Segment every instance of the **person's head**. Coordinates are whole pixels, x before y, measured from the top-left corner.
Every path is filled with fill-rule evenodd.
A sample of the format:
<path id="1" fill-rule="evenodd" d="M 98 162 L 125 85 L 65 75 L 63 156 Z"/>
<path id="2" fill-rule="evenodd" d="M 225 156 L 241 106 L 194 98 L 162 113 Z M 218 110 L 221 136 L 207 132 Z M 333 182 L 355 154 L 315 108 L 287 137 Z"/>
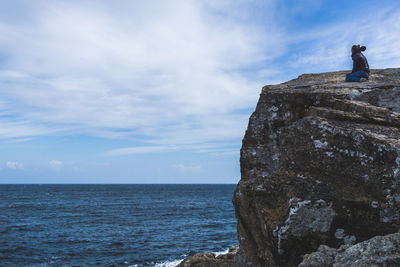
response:
<path id="1" fill-rule="evenodd" d="M 365 51 L 366 49 L 366 47 L 364 46 L 357 45 L 353 45 L 351 50 L 352 54 L 354 54 L 358 52 Z"/>

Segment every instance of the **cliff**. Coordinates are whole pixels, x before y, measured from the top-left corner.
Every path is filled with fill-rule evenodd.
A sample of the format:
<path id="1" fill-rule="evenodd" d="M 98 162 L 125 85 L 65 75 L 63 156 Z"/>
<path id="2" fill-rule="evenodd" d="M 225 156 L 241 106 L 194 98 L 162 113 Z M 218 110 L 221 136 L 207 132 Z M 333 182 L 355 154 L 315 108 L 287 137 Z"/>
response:
<path id="1" fill-rule="evenodd" d="M 237 186 L 233 200 L 238 226 L 238 238 L 240 247 L 236 260 L 236 266 L 297 266 L 302 260 L 304 255 L 316 251 L 322 244 L 328 248 L 333 256 L 341 245 L 342 252 L 353 244 L 368 240 L 376 236 L 397 232 L 400 227 L 400 69 L 373 70 L 370 80 L 362 83 L 343 83 L 345 72 L 337 72 L 317 74 L 306 74 L 282 84 L 263 87 L 255 112 L 251 116 L 241 149 L 241 179 Z M 393 256 L 400 265 L 400 253 L 397 246 L 397 255 Z"/>
<path id="2" fill-rule="evenodd" d="M 400 234 L 392 234 L 400 230 L 400 69 L 372 70 L 370 80 L 362 83 L 343 83 L 346 72 L 338 72 L 302 75 L 296 79 L 277 85 L 265 86 L 262 90 L 256 109 L 250 118 L 241 149 L 241 179 L 236 188 L 233 199 L 237 221 L 239 249 L 224 256 L 216 257 L 212 254 L 197 254 L 185 260 L 180 266 L 269 266 L 273 267 L 280 266 L 400 266 Z"/>

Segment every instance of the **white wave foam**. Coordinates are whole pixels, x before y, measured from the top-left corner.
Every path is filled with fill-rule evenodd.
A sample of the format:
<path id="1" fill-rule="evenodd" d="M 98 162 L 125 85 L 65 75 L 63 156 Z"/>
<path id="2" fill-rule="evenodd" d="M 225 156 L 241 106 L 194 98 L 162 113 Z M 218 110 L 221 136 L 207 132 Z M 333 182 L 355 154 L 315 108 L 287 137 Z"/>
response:
<path id="1" fill-rule="evenodd" d="M 212 252 L 217 256 L 218 256 L 222 254 L 225 254 L 229 252 L 229 249 L 224 250 L 226 251 L 218 252 Z"/>
<path id="2" fill-rule="evenodd" d="M 175 267 L 184 260 L 182 258 L 182 260 L 166 261 L 167 262 L 158 263 L 154 266 L 157 267 Z"/>
<path id="3" fill-rule="evenodd" d="M 159 263 L 156 264 L 155 267 L 175 267 L 185 259 L 180 259 L 182 260 L 167 261 Z M 213 253 L 217 256 L 222 255 L 220 254 L 225 254 L 229 252 L 229 248 L 223 251 L 217 252 L 211 252 Z M 131 267 L 137 267 L 135 265 Z"/>

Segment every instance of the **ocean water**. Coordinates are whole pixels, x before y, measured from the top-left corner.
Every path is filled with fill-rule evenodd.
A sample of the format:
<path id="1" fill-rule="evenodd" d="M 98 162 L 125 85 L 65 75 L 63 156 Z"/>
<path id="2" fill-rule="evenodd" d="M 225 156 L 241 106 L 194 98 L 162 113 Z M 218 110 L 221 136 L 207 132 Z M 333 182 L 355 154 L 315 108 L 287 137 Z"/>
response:
<path id="1" fill-rule="evenodd" d="M 199 252 L 217 252 L 226 250 L 229 246 L 236 245 L 236 224 L 233 207 L 231 201 L 235 185 L 0 185 L 0 266 L 174 266 L 187 256 Z"/>

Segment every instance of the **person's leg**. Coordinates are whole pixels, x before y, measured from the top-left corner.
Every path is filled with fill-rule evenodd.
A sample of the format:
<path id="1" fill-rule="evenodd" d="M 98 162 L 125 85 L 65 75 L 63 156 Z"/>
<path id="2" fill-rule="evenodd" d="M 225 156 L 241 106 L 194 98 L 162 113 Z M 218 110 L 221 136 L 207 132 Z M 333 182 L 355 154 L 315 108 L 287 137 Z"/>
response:
<path id="1" fill-rule="evenodd" d="M 351 73 L 347 75 L 346 76 L 346 81 L 349 82 L 359 82 L 361 78 L 365 78 L 368 79 L 369 77 L 368 73 L 364 71 L 356 71 L 358 72 Z"/>
<path id="2" fill-rule="evenodd" d="M 369 80 L 369 73 L 368 73 L 364 71 L 363 72 L 361 76 L 363 77 L 360 78 L 360 82 L 364 82 L 368 80 Z"/>
<path id="3" fill-rule="evenodd" d="M 359 82 L 364 82 L 368 80 L 369 78 L 369 74 L 365 71 L 359 71 L 356 76 L 360 77 Z"/>
<path id="4" fill-rule="evenodd" d="M 346 77 L 346 82 L 359 82 L 361 77 L 357 76 L 357 73 L 359 72 L 355 72 L 353 73 L 347 74 Z"/>

